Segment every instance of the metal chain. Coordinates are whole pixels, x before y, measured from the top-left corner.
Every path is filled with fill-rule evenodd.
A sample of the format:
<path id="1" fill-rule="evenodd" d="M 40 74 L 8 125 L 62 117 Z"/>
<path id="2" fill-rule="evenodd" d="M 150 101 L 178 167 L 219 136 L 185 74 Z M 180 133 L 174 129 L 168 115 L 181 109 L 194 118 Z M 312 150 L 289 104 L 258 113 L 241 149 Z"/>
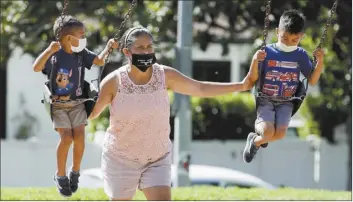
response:
<path id="1" fill-rule="evenodd" d="M 333 19 L 334 14 L 336 11 L 337 5 L 339 0 L 335 0 L 335 1 L 330 11 L 330 15 L 326 22 L 326 24 L 324 30 L 324 31 L 321 37 L 320 42 L 315 50 L 316 50 L 322 47 L 322 45 L 327 35 L 327 33 L 328 29 L 332 22 L 332 17 Z"/>
<path id="2" fill-rule="evenodd" d="M 301 100 L 302 102 L 305 98 L 305 96 L 303 95 L 299 97 L 293 96 L 270 96 L 265 94 L 261 92 L 258 92 L 257 95 L 257 97 L 261 97 L 275 99 L 283 101 Z"/>
<path id="3" fill-rule="evenodd" d="M 120 36 L 122 31 L 125 26 L 127 21 L 131 16 L 132 12 L 136 6 L 137 2 L 137 0 L 133 0 L 131 4 L 127 13 L 125 14 L 124 19 L 121 24 L 117 32 L 114 36 L 114 40 L 117 42 L 121 36 Z M 89 98 L 70 100 L 72 99 L 66 100 L 52 100 L 52 103 L 68 103 L 74 101 L 84 102 L 87 101 L 92 101 L 96 102 L 98 98 L 98 96 L 93 97 L 95 98 Z M 113 51 L 113 49 L 111 46 L 105 59 L 105 63 L 102 69 L 100 76 L 101 77 L 102 74 L 107 63 L 109 63 L 109 57 Z M 65 1 L 63 10 L 62 14 L 62 18 L 63 20 L 65 14 L 68 3 L 69 0 L 63 0 Z M 99 79 L 92 80 L 92 82 L 96 80 L 101 80 L 100 77 Z M 98 87 L 98 93 L 99 91 L 99 85 Z"/>
<path id="4" fill-rule="evenodd" d="M 266 11 L 265 18 L 264 23 L 265 21 L 264 25 L 263 36 L 263 42 L 261 46 L 262 51 L 264 49 L 266 45 L 266 41 L 268 33 L 269 23 L 270 22 L 269 17 L 271 10 L 271 0 L 268 0 L 267 2 L 266 9 L 265 7 Z"/>
<path id="5" fill-rule="evenodd" d="M 64 18 L 65 18 L 67 9 L 68 8 L 69 0 L 64 0 L 64 3 L 63 8 L 61 14 L 61 19 L 58 29 L 56 37 L 56 39 L 59 43 L 60 35 L 62 30 Z"/>
<path id="6" fill-rule="evenodd" d="M 120 25 L 120 26 L 117 32 L 114 36 L 114 39 L 117 43 L 118 41 L 121 36 L 122 31 L 125 26 L 125 25 L 127 21 L 131 16 L 132 12 L 136 6 L 137 2 L 137 0 L 133 0 L 130 6 L 128 11 L 124 17 L 124 19 Z M 105 64 L 109 63 L 109 58 L 112 52 L 113 52 L 113 48 L 111 46 L 108 52 L 108 54 L 105 59 Z"/>
<path id="7" fill-rule="evenodd" d="M 330 11 L 330 15 L 326 22 L 325 26 L 324 31 L 320 39 L 320 41 L 318 45 L 315 49 L 314 52 L 321 48 L 322 48 L 323 43 L 327 35 L 327 32 L 330 25 L 331 27 L 332 20 L 332 16 L 333 18 L 335 11 L 336 13 L 336 10 L 338 3 L 339 0 L 335 0 L 335 1 Z M 317 62 L 317 60 L 315 56 L 314 55 L 313 66 L 314 67 L 315 67 Z"/>
<path id="8" fill-rule="evenodd" d="M 70 0 L 64 0 L 64 2 L 62 10 L 61 15 L 60 14 L 61 20 L 57 31 L 56 38 L 57 42 L 59 42 L 61 33 L 62 31 L 64 18 L 66 17 L 66 12 L 68 7 L 69 1 Z M 50 99 L 52 103 L 56 102 L 60 102 L 60 100 L 53 99 L 51 95 Z M 68 100 L 68 102 L 71 102 L 71 100 Z"/>

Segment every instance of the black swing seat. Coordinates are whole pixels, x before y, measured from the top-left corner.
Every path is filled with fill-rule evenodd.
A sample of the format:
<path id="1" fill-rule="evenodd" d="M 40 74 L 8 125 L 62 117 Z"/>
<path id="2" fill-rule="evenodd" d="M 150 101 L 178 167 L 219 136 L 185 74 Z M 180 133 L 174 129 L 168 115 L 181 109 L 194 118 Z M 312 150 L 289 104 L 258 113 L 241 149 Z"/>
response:
<path id="1" fill-rule="evenodd" d="M 91 83 L 84 81 L 83 94 L 79 99 L 76 100 L 81 101 L 79 100 L 84 101 L 85 109 L 88 117 L 91 113 L 93 109 L 98 98 L 98 91 L 95 86 Z M 70 101 L 54 101 L 53 98 L 50 88 L 50 82 L 46 81 L 44 85 L 43 99 L 41 101 L 44 105 L 47 111 L 51 118 L 52 118 L 52 106 L 54 102 L 60 102 L 64 103 Z"/>
<path id="2" fill-rule="evenodd" d="M 308 80 L 306 78 L 301 81 L 300 80 L 295 94 L 295 95 L 290 97 L 278 96 L 268 96 L 262 93 L 262 92 L 259 87 L 255 93 L 256 109 L 258 105 L 258 98 L 261 97 L 268 97 L 268 98 L 284 100 L 293 102 L 294 108 L 293 106 L 292 116 L 294 116 L 299 109 L 301 105 L 306 97 L 308 88 L 307 82 L 304 82 Z"/>

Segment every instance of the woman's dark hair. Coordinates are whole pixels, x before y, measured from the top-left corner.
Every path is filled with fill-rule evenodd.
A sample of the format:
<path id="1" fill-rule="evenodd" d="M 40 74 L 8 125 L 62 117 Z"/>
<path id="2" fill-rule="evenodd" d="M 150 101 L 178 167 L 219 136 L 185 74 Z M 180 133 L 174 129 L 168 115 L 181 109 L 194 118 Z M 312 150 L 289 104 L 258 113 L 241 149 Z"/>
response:
<path id="1" fill-rule="evenodd" d="M 148 35 L 153 41 L 153 37 L 152 34 L 148 29 L 141 26 L 136 27 L 132 28 L 131 28 L 127 30 L 121 38 L 121 41 L 119 42 L 120 52 L 123 48 L 127 48 L 129 49 L 134 42 L 135 42 L 137 37 L 144 35 Z"/>

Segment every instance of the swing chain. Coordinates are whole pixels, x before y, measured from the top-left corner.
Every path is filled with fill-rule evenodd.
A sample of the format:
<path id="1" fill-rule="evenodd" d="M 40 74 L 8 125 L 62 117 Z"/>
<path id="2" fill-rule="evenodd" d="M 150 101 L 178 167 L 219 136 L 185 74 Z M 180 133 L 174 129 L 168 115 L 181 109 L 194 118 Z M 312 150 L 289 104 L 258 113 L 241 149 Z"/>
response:
<path id="1" fill-rule="evenodd" d="M 117 32 L 114 36 L 114 39 L 117 43 L 118 41 L 121 36 L 120 36 L 123 29 L 124 28 L 127 21 L 131 16 L 132 12 L 136 6 L 137 2 L 137 0 L 133 0 L 130 6 L 128 11 L 124 17 L 124 19 L 120 25 L 120 26 Z M 105 59 L 105 64 L 109 63 L 109 57 L 113 51 L 113 49 L 111 46 L 108 52 L 108 54 Z"/>
<path id="2" fill-rule="evenodd" d="M 326 24 L 324 30 L 324 31 L 321 37 L 320 42 L 315 50 L 316 50 L 322 47 L 322 45 L 327 35 L 327 33 L 328 29 L 332 22 L 332 17 L 333 17 L 335 12 L 336 12 L 337 5 L 339 0 L 335 0 L 335 1 L 331 9 L 330 10 L 330 15 L 326 22 Z"/>
<path id="3" fill-rule="evenodd" d="M 271 9 L 271 0 L 268 0 L 267 3 L 266 7 L 264 8 L 266 9 L 265 20 L 263 34 L 263 42 L 261 46 L 263 47 L 260 49 L 264 49 L 266 45 L 266 41 L 268 33 L 268 29 L 270 21 L 269 18 L 270 13 Z"/>
<path id="4" fill-rule="evenodd" d="M 56 40 L 59 41 L 61 32 L 62 31 L 64 18 L 66 17 L 66 11 L 68 6 L 69 0 L 64 0 L 64 3 L 63 8 L 61 14 L 61 20 L 59 25 L 58 30 L 56 37 Z"/>

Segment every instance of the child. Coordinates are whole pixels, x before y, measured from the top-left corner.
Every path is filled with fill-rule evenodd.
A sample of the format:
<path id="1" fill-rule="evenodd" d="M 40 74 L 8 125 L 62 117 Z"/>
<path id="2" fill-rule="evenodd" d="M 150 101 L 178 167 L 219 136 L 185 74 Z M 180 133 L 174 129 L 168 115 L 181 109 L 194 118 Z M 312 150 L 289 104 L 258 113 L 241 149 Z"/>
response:
<path id="1" fill-rule="evenodd" d="M 62 27 L 59 38 L 59 42 L 51 42 L 50 46 L 43 52 L 39 56 L 34 62 L 33 67 L 35 72 L 42 71 L 50 76 L 53 65 L 56 67 L 50 82 L 52 86 L 54 98 L 60 100 L 73 100 L 67 103 L 53 103 L 52 117 L 54 129 L 60 134 L 60 140 L 57 147 L 57 171 L 54 176 L 54 180 L 61 195 L 68 197 L 78 190 L 78 183 L 80 166 L 83 155 L 85 142 L 85 126 L 87 123 L 87 115 L 85 109 L 84 103 L 74 99 L 81 97 L 83 91 L 83 87 L 85 68 L 90 69 L 93 64 L 100 66 L 104 65 L 104 60 L 108 53 L 110 47 L 117 48 L 118 44 L 112 39 L 109 40 L 107 45 L 100 55 L 97 55 L 86 48 L 85 28 L 83 23 L 71 16 L 65 16 L 63 19 L 60 17 L 56 19 L 53 29 L 56 37 L 60 25 Z M 69 149 L 73 142 L 73 164 L 68 178 L 66 174 L 66 162 Z M 80 53 L 81 57 L 77 57 Z"/>
<path id="2" fill-rule="evenodd" d="M 285 99 L 286 98 L 294 96 L 299 83 L 301 72 L 307 80 L 310 85 L 315 85 L 319 79 L 323 66 L 324 58 L 324 54 L 322 49 L 315 50 L 313 54 L 318 62 L 313 70 L 312 64 L 305 50 L 298 45 L 303 36 L 305 17 L 296 10 L 290 10 L 284 12 L 281 17 L 276 33 L 278 38 L 278 43 L 267 45 L 264 50 L 258 50 L 253 57 L 250 69 L 244 81 L 247 89 L 251 89 L 259 79 L 259 76 L 261 76 L 262 85 L 260 84 L 261 93 L 265 95 L 257 98 L 257 118 L 255 122 L 255 129 L 256 133 L 250 133 L 247 138 L 247 142 L 244 150 L 243 157 L 245 162 L 250 163 L 256 154 L 260 146 L 264 148 L 272 141 L 276 141 L 284 137 L 292 115 L 293 106 L 293 102 Z M 263 70 L 261 75 L 258 73 Z"/>

